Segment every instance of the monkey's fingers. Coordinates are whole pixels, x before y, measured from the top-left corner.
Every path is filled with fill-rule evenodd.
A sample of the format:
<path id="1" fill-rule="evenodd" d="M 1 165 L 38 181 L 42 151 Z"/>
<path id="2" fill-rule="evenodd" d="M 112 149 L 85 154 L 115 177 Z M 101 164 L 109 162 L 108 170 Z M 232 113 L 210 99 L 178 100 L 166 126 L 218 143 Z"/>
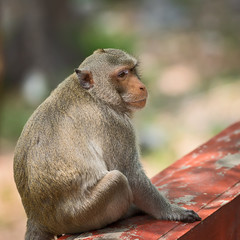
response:
<path id="1" fill-rule="evenodd" d="M 197 213 L 192 210 L 185 210 L 185 213 L 180 220 L 181 221 L 183 222 L 190 223 L 197 221 L 201 221 L 201 219 Z"/>
<path id="2" fill-rule="evenodd" d="M 173 204 L 171 206 L 171 211 L 169 212 L 168 213 L 166 218 L 163 218 L 173 221 L 179 221 L 183 222 L 190 223 L 197 221 L 201 221 L 201 219 L 197 213 L 192 210 L 188 210 L 188 209 L 177 206 Z"/>

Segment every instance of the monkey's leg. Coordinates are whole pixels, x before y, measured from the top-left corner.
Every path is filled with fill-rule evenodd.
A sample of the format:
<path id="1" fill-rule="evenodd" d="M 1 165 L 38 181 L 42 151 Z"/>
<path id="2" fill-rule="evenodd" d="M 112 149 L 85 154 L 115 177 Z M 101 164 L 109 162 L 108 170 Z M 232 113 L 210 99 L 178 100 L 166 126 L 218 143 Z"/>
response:
<path id="1" fill-rule="evenodd" d="M 151 182 L 142 171 L 139 171 L 137 176 L 134 177 L 139 180 L 137 182 L 132 176 L 128 178 L 133 193 L 134 199 L 134 204 L 142 210 L 158 219 L 188 222 L 200 221 L 202 219 L 194 211 L 183 208 L 170 203 L 158 190 Z"/>
<path id="2" fill-rule="evenodd" d="M 137 207 L 135 206 L 137 205 L 132 204 L 131 205 L 128 210 L 121 219 L 124 219 L 129 218 L 135 215 L 144 213 L 142 210 Z"/>
<path id="3" fill-rule="evenodd" d="M 83 202 L 79 209 L 75 209 L 75 213 L 73 214 L 70 222 L 68 221 L 68 226 L 64 225 L 65 233 L 73 233 L 80 232 L 97 229 L 101 228 L 121 218 L 127 211 L 133 200 L 131 189 L 130 189 L 127 178 L 120 172 L 116 170 L 114 170 L 107 173 L 97 184 L 86 198 L 88 200 Z M 65 215 L 64 219 L 69 219 L 70 216 Z M 74 203 L 70 202 L 69 205 L 73 206 Z"/>
<path id="4" fill-rule="evenodd" d="M 28 219 L 27 224 L 27 230 L 25 236 L 25 240 L 53 240 L 55 239 L 53 234 L 52 234 L 42 231 L 34 221 Z"/>

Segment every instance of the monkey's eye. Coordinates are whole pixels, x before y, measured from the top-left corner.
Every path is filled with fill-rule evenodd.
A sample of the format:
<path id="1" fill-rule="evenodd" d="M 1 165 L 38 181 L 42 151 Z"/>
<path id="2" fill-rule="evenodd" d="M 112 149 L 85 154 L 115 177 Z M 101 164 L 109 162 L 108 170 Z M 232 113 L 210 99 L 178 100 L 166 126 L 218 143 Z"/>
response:
<path id="1" fill-rule="evenodd" d="M 117 76 L 119 77 L 117 78 L 124 79 L 125 79 L 129 72 L 130 71 L 126 69 L 121 71 L 120 71 Z"/>

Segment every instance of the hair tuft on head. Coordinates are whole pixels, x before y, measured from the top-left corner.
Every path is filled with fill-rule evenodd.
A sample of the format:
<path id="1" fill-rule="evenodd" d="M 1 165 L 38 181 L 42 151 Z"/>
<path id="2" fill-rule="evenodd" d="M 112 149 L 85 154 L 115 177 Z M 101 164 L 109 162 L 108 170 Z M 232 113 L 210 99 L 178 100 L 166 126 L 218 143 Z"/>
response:
<path id="1" fill-rule="evenodd" d="M 98 49 L 93 52 L 94 54 L 97 53 L 105 53 L 105 51 L 102 47 L 101 49 Z"/>

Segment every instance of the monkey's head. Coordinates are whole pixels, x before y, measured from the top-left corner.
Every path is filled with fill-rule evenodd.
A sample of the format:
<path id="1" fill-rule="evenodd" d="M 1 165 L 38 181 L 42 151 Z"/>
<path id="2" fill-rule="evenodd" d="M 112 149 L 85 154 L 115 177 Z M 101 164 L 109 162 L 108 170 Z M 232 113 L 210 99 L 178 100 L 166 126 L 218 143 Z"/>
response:
<path id="1" fill-rule="evenodd" d="M 137 72 L 138 64 L 137 60 L 122 50 L 114 49 L 98 49 L 91 55 L 84 60 L 78 69 L 74 69 L 78 78 L 79 84 L 95 98 L 99 99 L 112 106 L 114 106 L 125 111 L 131 112 L 134 110 L 140 109 L 145 106 L 148 94 L 145 86 L 140 80 Z"/>

